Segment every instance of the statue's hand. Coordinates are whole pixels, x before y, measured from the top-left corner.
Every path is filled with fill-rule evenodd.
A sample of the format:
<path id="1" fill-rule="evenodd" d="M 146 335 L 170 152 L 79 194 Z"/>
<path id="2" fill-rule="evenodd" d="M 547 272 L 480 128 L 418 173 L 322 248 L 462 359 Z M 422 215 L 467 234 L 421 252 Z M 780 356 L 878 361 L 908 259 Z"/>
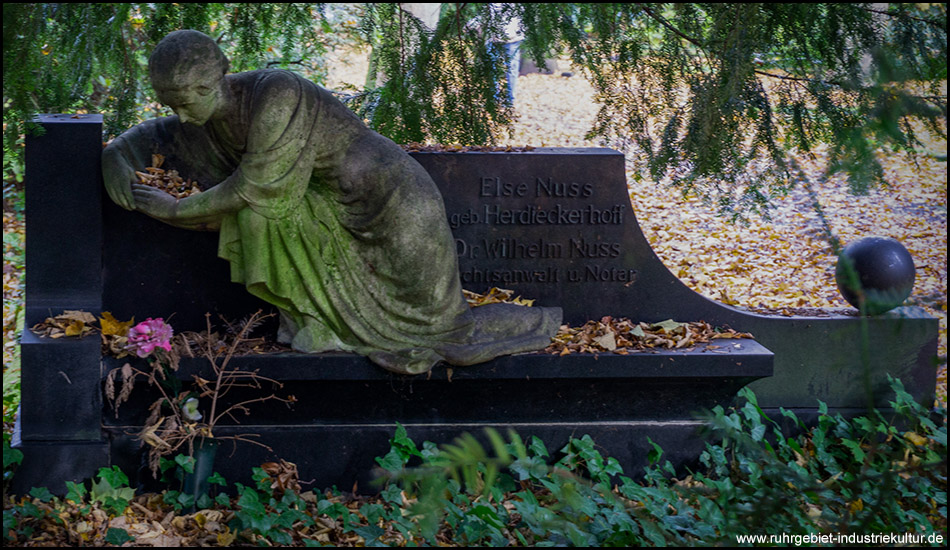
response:
<path id="1" fill-rule="evenodd" d="M 178 200 L 167 193 L 155 188 L 134 183 L 131 187 L 131 192 L 134 198 L 134 208 L 154 218 L 168 222 L 174 220 L 176 213 Z"/>
<path id="2" fill-rule="evenodd" d="M 118 205 L 127 210 L 135 210 L 135 203 L 132 191 L 132 184 L 137 181 L 133 167 L 129 164 L 117 150 L 107 148 L 103 155 L 103 173 L 106 190 L 110 198 Z"/>

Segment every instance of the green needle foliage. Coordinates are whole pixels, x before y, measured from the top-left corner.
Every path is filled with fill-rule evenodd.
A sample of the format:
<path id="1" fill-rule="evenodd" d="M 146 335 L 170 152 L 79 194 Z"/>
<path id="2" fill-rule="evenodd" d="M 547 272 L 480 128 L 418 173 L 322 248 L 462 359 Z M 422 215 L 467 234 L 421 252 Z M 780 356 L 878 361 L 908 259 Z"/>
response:
<path id="1" fill-rule="evenodd" d="M 153 91 L 148 82 L 147 59 L 157 42 L 171 31 L 182 29 L 199 30 L 217 39 L 230 59 L 232 72 L 270 67 L 295 68 L 320 83 L 327 74 L 323 55 L 348 35 L 345 27 L 332 33 L 322 4 L 278 3 L 227 3 L 93 4 L 79 3 L 49 4 L 7 3 L 3 5 L 4 121 L 4 171 L 8 174 L 21 155 L 17 144 L 34 114 L 60 112 L 95 112 L 104 114 L 107 137 L 116 135 L 142 120 L 169 113 L 158 109 Z"/>
<path id="2" fill-rule="evenodd" d="M 573 61 L 588 71 L 602 105 L 593 134 L 608 137 L 634 154 L 641 174 L 719 199 L 724 210 L 758 209 L 767 204 L 771 197 L 785 192 L 792 171 L 786 159 L 790 151 L 808 152 L 819 142 L 832 144 L 830 170 L 847 172 L 854 191 L 864 191 L 883 176 L 875 151 L 883 146 L 912 151 L 921 144 L 910 120 L 926 120 L 935 134 L 945 136 L 946 96 L 939 86 L 946 77 L 946 5 L 892 4 L 885 12 L 864 4 L 743 3 L 739 4 L 589 4 L 569 9 L 559 4 L 533 5 L 523 12 L 527 27 L 542 27 L 543 33 L 527 40 L 532 54 L 539 57 L 554 39 L 566 43 Z"/>
<path id="3" fill-rule="evenodd" d="M 415 17 L 395 4 L 368 4 L 362 26 L 365 37 L 373 46 L 372 68 L 366 92 L 355 98 L 354 107 L 376 130 L 401 143 L 431 141 L 443 143 L 484 144 L 493 142 L 511 121 L 512 113 L 505 90 L 506 56 L 503 43 L 507 42 L 504 29 L 508 19 L 516 14 L 510 10 L 493 9 L 487 4 L 445 4 L 436 29 L 429 29 Z"/>
<path id="4" fill-rule="evenodd" d="M 920 152 L 921 130 L 946 139 L 946 4 L 726 3 L 604 3 L 444 4 L 434 29 L 426 26 L 400 4 L 352 5 L 344 17 L 336 4 L 9 4 L 4 4 L 4 76 L 5 168 L 18 158 L 17 140 L 33 112 L 84 110 L 105 113 L 109 135 L 157 113 L 143 108 L 154 102 L 144 69 L 145 58 L 159 38 L 173 29 L 194 28 L 218 38 L 237 71 L 273 66 L 294 68 L 321 82 L 324 52 L 356 37 L 345 21 L 358 19 L 361 40 L 374 48 L 367 88 L 351 97 L 353 107 L 374 128 L 397 141 L 488 144 L 502 138 L 514 115 L 505 91 L 507 23 L 517 20 L 524 36 L 521 51 L 538 62 L 555 55 L 568 55 L 593 83 L 601 109 L 591 133 L 628 152 L 639 175 L 717 201 L 724 214 L 764 210 L 772 198 L 785 193 L 798 174 L 789 158 L 829 143 L 830 173 L 844 172 L 857 193 L 883 180 L 879 151 Z"/>

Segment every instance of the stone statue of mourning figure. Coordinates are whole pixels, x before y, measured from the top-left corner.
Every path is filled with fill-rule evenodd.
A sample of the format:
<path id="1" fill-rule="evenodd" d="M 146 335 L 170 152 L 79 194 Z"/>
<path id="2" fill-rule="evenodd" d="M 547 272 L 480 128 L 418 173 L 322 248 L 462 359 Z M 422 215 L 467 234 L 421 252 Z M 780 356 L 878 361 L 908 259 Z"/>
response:
<path id="1" fill-rule="evenodd" d="M 441 360 L 453 365 L 472 365 L 502 355 L 545 348 L 561 323 L 561 309 L 498 304 L 469 309 L 461 291 L 455 247 L 437 188 L 425 170 L 392 141 L 368 129 L 359 118 L 323 88 L 289 71 L 263 70 L 227 75 L 228 60 L 210 37 L 195 31 L 176 31 L 163 38 L 149 58 L 149 74 L 158 99 L 178 115 L 144 122 L 116 138 L 103 152 L 103 176 L 109 196 L 118 205 L 185 229 L 220 231 L 218 255 L 230 263 L 232 281 L 245 285 L 248 291 L 277 307 L 281 316 L 279 339 L 302 352 L 353 351 L 389 370 L 410 374 L 426 372 Z M 178 199 L 158 189 L 138 184 L 135 172 L 149 167 L 152 153 L 164 154 L 166 166 L 200 182 L 206 191 Z"/>

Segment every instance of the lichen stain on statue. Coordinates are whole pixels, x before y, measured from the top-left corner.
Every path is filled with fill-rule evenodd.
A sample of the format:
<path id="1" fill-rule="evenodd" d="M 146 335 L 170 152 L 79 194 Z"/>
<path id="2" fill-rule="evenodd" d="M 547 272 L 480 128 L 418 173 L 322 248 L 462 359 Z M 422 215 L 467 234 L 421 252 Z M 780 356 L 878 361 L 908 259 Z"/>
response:
<path id="1" fill-rule="evenodd" d="M 392 141 L 368 129 L 359 118 L 323 88 L 287 70 L 261 70 L 227 75 L 228 60 L 212 39 L 196 31 L 176 31 L 163 38 L 149 59 L 149 73 L 158 98 L 178 115 L 144 122 L 116 138 L 103 152 L 103 174 L 109 197 L 123 208 L 138 211 L 176 227 L 220 231 L 218 255 L 230 263 L 232 281 L 244 284 L 249 292 L 276 306 L 281 314 L 280 340 L 305 353 L 339 350 L 361 353 L 388 370 L 410 374 L 426 372 L 441 360 L 453 365 L 472 365 L 503 355 L 545 348 L 561 323 L 561 309 L 498 304 L 470 309 L 462 296 L 454 241 L 447 223 L 441 196 L 427 172 Z M 149 166 L 153 152 L 165 155 L 165 165 L 201 183 L 204 192 L 178 199 L 158 189 L 138 184 L 135 172 Z"/>

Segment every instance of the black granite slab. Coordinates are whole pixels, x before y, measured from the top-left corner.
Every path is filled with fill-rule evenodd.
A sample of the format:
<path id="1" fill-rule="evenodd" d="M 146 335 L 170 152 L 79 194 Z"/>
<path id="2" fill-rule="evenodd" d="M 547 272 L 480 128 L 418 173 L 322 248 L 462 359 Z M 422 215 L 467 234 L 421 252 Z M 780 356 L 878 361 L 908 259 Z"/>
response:
<path id="1" fill-rule="evenodd" d="M 374 459 L 385 455 L 390 449 L 390 440 L 398 427 L 395 422 L 382 423 L 267 427 L 259 429 L 255 426 L 222 428 L 219 435 L 230 436 L 251 433 L 261 434 L 260 441 L 273 448 L 272 452 L 255 445 L 245 444 L 234 445 L 225 439 L 218 450 L 214 469 L 230 482 L 251 483 L 248 474 L 251 468 L 273 460 L 275 456 L 291 459 L 296 464 L 305 488 L 322 489 L 334 487 L 344 491 L 367 495 L 375 494 L 382 488 L 374 482 L 383 474 Z M 527 441 L 533 436 L 540 437 L 553 457 L 573 437 L 591 436 L 602 455 L 617 459 L 627 476 L 634 478 L 642 476 L 648 455 L 653 449 L 648 438 L 664 449 L 663 459 L 679 465 L 694 464 L 705 446 L 701 421 L 627 421 L 592 423 L 529 423 L 507 422 L 437 423 L 404 425 L 408 436 L 421 447 L 424 441 L 447 443 L 464 433 L 475 435 L 489 449 L 484 433 L 485 428 L 492 428 L 504 435 L 512 428 Z M 114 434 L 112 462 L 131 475 L 132 482 L 145 489 L 159 490 L 164 487 L 153 480 L 136 451 L 140 443 L 124 431 L 109 429 Z"/>
<path id="2" fill-rule="evenodd" d="M 228 397 L 232 403 L 273 391 L 298 397 L 291 414 L 283 403 L 255 405 L 253 420 L 256 425 L 323 423 L 384 423 L 396 420 L 405 423 L 458 422 L 590 422 L 635 420 L 692 419 L 695 412 L 729 402 L 741 386 L 772 374 L 773 354 L 752 340 L 722 340 L 688 350 L 668 350 L 623 356 L 614 354 L 573 354 L 569 356 L 525 354 L 500 358 L 482 365 L 434 371 L 430 376 L 407 377 L 383 371 L 363 357 L 350 354 L 281 354 L 234 357 L 227 368 L 258 372 L 285 385 L 280 391 L 272 387 L 246 392 L 235 390 Z M 104 425 L 142 425 L 149 404 L 161 395 L 142 391 L 133 403 L 122 405 L 119 416 L 103 418 Z M 176 375 L 187 384 L 195 375 L 210 380 L 215 379 L 207 359 L 184 359 Z M 105 369 L 119 368 L 127 360 L 105 359 Z"/>
<path id="3" fill-rule="evenodd" d="M 54 310 L 57 315 L 65 309 L 98 310 L 101 304 L 102 286 L 102 267 L 101 258 L 103 227 L 101 212 L 102 179 L 100 158 L 101 154 L 102 115 L 44 115 L 39 121 L 45 131 L 42 135 L 28 134 L 26 138 L 25 161 L 27 188 L 25 195 L 25 215 L 29 223 L 25 244 L 25 255 L 29 282 L 26 286 L 26 327 L 42 321 Z"/>

